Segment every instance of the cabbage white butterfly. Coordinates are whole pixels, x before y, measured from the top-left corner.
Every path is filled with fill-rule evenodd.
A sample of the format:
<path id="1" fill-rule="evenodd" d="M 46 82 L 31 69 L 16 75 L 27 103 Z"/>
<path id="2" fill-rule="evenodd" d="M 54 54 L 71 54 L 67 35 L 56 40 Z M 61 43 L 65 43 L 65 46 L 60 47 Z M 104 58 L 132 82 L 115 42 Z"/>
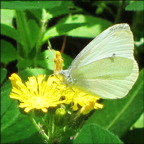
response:
<path id="1" fill-rule="evenodd" d="M 105 30 L 90 42 L 76 57 L 73 61 L 70 67 L 66 70 L 60 70 L 59 72 L 62 76 L 63 74 L 64 82 L 73 88 L 77 87 L 76 88 L 82 91 L 92 95 L 107 99 L 112 99 L 121 98 L 125 96 L 129 91 L 132 87 L 137 79 L 138 75 L 138 66 L 135 60 L 133 55 L 134 45 L 133 35 L 128 24 L 117 24 L 112 26 Z"/>

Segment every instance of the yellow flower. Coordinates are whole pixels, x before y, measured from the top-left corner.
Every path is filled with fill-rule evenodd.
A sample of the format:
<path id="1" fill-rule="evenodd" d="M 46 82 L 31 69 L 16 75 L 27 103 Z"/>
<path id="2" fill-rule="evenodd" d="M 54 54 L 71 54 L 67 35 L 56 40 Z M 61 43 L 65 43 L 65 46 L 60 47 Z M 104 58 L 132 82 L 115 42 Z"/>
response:
<path id="1" fill-rule="evenodd" d="M 49 76 L 47 80 L 44 80 L 46 76 L 47 75 L 38 75 L 36 79 L 36 76 L 28 77 L 28 82 L 27 80 L 24 84 L 21 79 L 18 75 L 14 73 L 9 78 L 11 81 L 13 87 L 10 96 L 10 98 L 16 99 L 20 101 L 20 103 L 19 107 L 21 108 L 25 108 L 23 111 L 28 112 L 33 109 L 40 109 L 44 112 L 47 112 L 49 107 L 56 107 L 60 104 L 68 104 L 73 103 L 72 107 L 74 111 L 78 110 L 78 105 L 82 106 L 81 113 L 86 114 L 90 112 L 91 110 L 101 108 L 103 107 L 103 105 L 96 102 L 99 98 L 94 96 L 88 95 L 85 93 L 78 91 L 74 91 L 69 87 L 63 84 L 61 84 L 61 76 L 56 75 L 58 76 L 53 75 Z"/>
<path id="2" fill-rule="evenodd" d="M 40 109 L 44 112 L 45 112 L 49 111 L 46 109 L 50 107 L 55 107 L 59 104 L 64 103 L 65 100 L 60 100 L 61 96 L 61 92 L 58 88 L 58 85 L 55 80 L 55 77 L 51 76 L 47 79 L 49 80 L 45 80 L 43 79 L 47 76 L 45 75 L 38 75 L 36 79 L 34 76 L 30 77 L 27 78 L 29 79 L 27 82 L 23 83 L 21 79 L 18 75 L 14 73 L 9 78 L 11 81 L 13 86 L 12 91 L 10 95 L 10 98 L 16 99 L 20 101 L 21 102 L 19 106 L 21 108 L 25 108 L 25 112 L 28 112 L 33 109 Z"/>
<path id="3" fill-rule="evenodd" d="M 81 109 L 81 113 L 84 114 L 88 114 L 91 110 L 101 108 L 103 108 L 103 105 L 98 103 L 97 101 L 101 98 L 95 96 L 89 95 L 76 89 L 75 88 L 75 93 L 73 97 L 73 103 L 74 103 L 73 107 L 72 107 L 74 111 L 78 110 L 78 106 L 79 104 L 82 108 Z"/>

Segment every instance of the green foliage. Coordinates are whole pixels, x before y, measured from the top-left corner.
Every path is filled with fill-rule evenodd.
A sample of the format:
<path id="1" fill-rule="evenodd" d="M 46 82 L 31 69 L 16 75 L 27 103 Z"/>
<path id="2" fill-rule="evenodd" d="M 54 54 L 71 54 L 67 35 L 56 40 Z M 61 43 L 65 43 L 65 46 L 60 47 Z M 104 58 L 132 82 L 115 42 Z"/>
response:
<path id="1" fill-rule="evenodd" d="M 2 40 L 1 41 L 1 62 L 5 64 L 6 64 L 12 61 L 17 59 L 17 53 L 15 49 L 12 45 L 12 44 L 6 41 Z"/>
<path id="2" fill-rule="evenodd" d="M 18 34 L 18 32 L 13 28 L 5 24 L 1 23 L 1 34 L 5 35 L 9 37 L 18 41 L 19 41 Z"/>
<path id="3" fill-rule="evenodd" d="M 95 124 L 88 124 L 90 125 L 85 125 L 81 130 L 79 135 L 75 138 L 74 143 L 74 144 L 85 143 L 100 143 L 104 144 L 102 143 L 106 144 L 107 143 L 114 144 L 118 143 L 117 144 L 121 143 L 122 144 L 122 140 L 121 142 L 118 137 L 112 133 Z"/>
<path id="4" fill-rule="evenodd" d="M 57 45 L 57 41 L 53 38 L 57 38 L 61 36 L 66 36 L 78 38 L 94 38 L 96 36 L 108 27 L 116 23 L 131 22 L 130 24 L 136 41 L 135 56 L 138 61 L 140 68 L 140 74 L 137 81 L 127 96 L 123 99 L 111 100 L 103 100 L 100 102 L 104 105 L 103 109 L 96 110 L 91 117 L 87 120 L 85 124 L 79 132 L 77 136 L 75 136 L 75 131 L 71 131 L 64 133 L 65 137 L 62 141 L 72 143 L 122 143 L 122 141 L 125 143 L 143 143 L 143 131 L 144 127 L 143 122 L 143 94 L 144 96 L 143 87 L 144 83 L 143 82 L 144 65 L 143 60 L 143 23 L 142 19 L 144 7 L 144 1 L 122 1 L 95 1 L 92 3 L 88 2 L 84 3 L 69 1 L 1 1 L 1 33 L 2 37 L 1 42 L 1 143 L 44 143 L 44 139 L 42 139 L 39 133 L 30 120 L 27 114 L 18 108 L 18 102 L 9 98 L 12 86 L 7 76 L 14 72 L 19 74 L 24 82 L 28 79 L 29 76 L 36 76 L 39 74 L 46 74 L 47 76 L 53 73 L 54 65 L 55 50 L 48 51 L 46 47 L 51 47 L 50 41 L 54 40 Z M 68 67 L 71 63 L 73 59 L 63 53 L 62 55 L 64 62 L 64 69 Z M 77 45 L 75 41 L 73 41 L 66 47 L 70 48 L 73 44 Z M 133 12 L 132 19 L 126 11 Z M 62 41 L 60 46 L 56 45 L 51 46 L 56 49 L 62 45 Z M 94 13 L 89 11 L 94 9 Z M 16 61 L 16 65 L 11 64 Z M 126 17 L 130 19 L 127 21 L 125 18 Z M 67 50 L 71 53 L 74 51 Z M 86 8 L 82 5 L 86 4 Z M 80 39 L 77 40 L 81 44 Z M 125 16 L 124 13 L 128 14 Z"/>
<path id="5" fill-rule="evenodd" d="M 42 52 L 39 56 L 36 62 L 39 66 L 52 71 L 54 70 L 54 63 L 53 58 L 54 60 L 55 54 L 56 52 L 54 50 L 50 51 L 46 50 L 47 51 Z M 64 60 L 64 66 L 63 64 L 64 68 L 66 68 L 71 64 L 72 60 L 73 59 L 64 54 L 62 54 L 62 56 Z"/>
<path id="6" fill-rule="evenodd" d="M 57 6 L 60 6 L 61 2 L 62 1 L 53 2 L 55 1 L 16 1 L 10 2 L 6 1 L 2 1 L 1 6 L 2 9 L 14 9 L 18 10 L 33 9 L 37 9 L 46 8 L 50 8 L 50 9 Z"/>
<path id="7" fill-rule="evenodd" d="M 143 11 L 144 9 L 144 1 L 134 1 L 130 3 L 126 8 L 127 11 Z"/>
<path id="8" fill-rule="evenodd" d="M 1 72 L 0 70 L 1 75 L 1 79 L 0 84 L 2 84 L 2 83 L 6 77 L 7 71 L 5 68 L 1 68 Z"/>
<path id="9" fill-rule="evenodd" d="M 78 14 L 71 16 L 62 18 L 59 22 L 62 23 L 67 24 L 71 24 L 72 22 L 75 26 L 75 24 L 83 23 L 86 24 L 77 29 L 74 29 L 68 32 L 67 33 L 68 36 L 81 37 L 93 38 L 94 37 L 103 31 L 103 30 L 112 25 L 112 23 L 106 20 L 100 18 L 87 15 Z"/>
<path id="10" fill-rule="evenodd" d="M 1 9 L 1 23 L 9 26 L 12 27 L 12 20 L 14 16 L 14 10 L 5 9 Z M 0 29 L 3 30 L 3 28 Z M 12 34 L 11 33 L 11 35 L 12 35 Z"/>
<path id="11" fill-rule="evenodd" d="M 58 24 L 55 26 L 51 28 L 44 33 L 43 42 L 44 42 L 48 39 L 54 37 L 66 34 L 68 34 L 68 32 L 72 30 L 87 24 L 83 23 L 81 24 L 79 23 L 66 23 L 64 24 Z"/>
<path id="12" fill-rule="evenodd" d="M 144 128 L 143 117 L 144 119 L 144 111 L 139 118 L 134 124 L 132 127 L 137 128 Z"/>

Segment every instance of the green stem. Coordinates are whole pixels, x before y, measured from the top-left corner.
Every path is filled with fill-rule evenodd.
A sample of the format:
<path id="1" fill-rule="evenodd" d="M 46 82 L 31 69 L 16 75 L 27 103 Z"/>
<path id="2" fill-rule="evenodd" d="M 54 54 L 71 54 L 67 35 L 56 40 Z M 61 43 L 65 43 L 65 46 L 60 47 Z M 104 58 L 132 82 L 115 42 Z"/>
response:
<path id="1" fill-rule="evenodd" d="M 39 35 L 38 41 L 36 47 L 36 48 L 38 51 L 39 53 L 40 51 L 41 45 L 43 44 L 42 37 L 43 39 L 43 35 L 46 30 L 47 25 L 48 27 L 48 21 L 49 23 L 48 19 L 45 18 L 46 13 L 45 15 L 46 11 L 45 9 L 42 9 L 42 20 L 39 22 L 41 22 L 40 26 L 41 24 L 41 29 Z"/>
<path id="2" fill-rule="evenodd" d="M 38 40 L 36 44 L 36 49 L 37 53 L 36 54 L 36 58 L 34 60 L 34 65 L 36 66 L 37 57 L 41 51 L 41 45 L 44 43 L 42 41 L 43 35 L 46 29 L 48 22 L 48 21 L 43 20 L 41 24 L 41 28 L 39 33 Z M 41 21 L 40 20 L 40 22 L 41 22 Z"/>
<path id="3" fill-rule="evenodd" d="M 36 122 L 32 115 L 33 114 L 30 114 L 30 118 L 36 128 L 39 132 L 40 134 L 41 132 L 42 137 L 47 141 L 49 141 L 49 137 L 45 132 Z"/>
<path id="4" fill-rule="evenodd" d="M 117 24 L 115 23 L 119 23 L 119 21 L 120 21 L 123 10 L 124 4 L 125 4 L 125 0 L 121 0 L 120 2 L 120 6 L 117 13 L 114 23 Z"/>
<path id="5" fill-rule="evenodd" d="M 132 22 L 131 29 L 132 30 L 135 37 L 135 40 L 139 40 L 139 36 L 144 34 L 143 33 L 143 31 L 141 35 L 140 33 L 141 29 L 139 28 L 141 28 L 143 24 L 142 25 L 141 19 L 143 16 L 143 12 L 141 11 L 137 11 L 136 13 L 135 11 Z"/>

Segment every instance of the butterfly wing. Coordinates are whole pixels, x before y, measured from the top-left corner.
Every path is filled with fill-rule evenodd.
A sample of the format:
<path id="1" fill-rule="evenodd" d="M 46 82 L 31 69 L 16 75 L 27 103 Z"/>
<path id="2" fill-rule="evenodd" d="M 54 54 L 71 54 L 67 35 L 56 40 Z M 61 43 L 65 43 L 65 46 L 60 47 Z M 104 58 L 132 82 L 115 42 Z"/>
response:
<path id="1" fill-rule="evenodd" d="M 133 55 L 134 45 L 133 37 L 132 33 L 128 24 L 118 24 L 109 28 L 104 31 L 88 44 L 77 56 L 74 60 L 71 65 L 68 69 L 61 72 L 64 76 L 68 84 L 69 84 L 73 87 L 75 87 L 89 94 L 90 94 L 104 98 L 112 99 L 124 97 L 132 87 L 136 80 L 138 76 L 138 66 L 135 60 Z"/>
<path id="2" fill-rule="evenodd" d="M 105 58 L 111 57 L 114 55 L 117 57 L 125 57 L 130 59 L 134 59 L 133 54 L 134 45 L 132 31 L 131 33 L 130 28 L 128 24 L 117 24 L 111 27 L 110 27 L 104 31 L 100 34 L 87 45 L 76 57 L 69 68 L 70 72 L 70 74 L 74 72 L 73 71 L 84 65 L 87 65 L 95 61 Z"/>
<path id="3" fill-rule="evenodd" d="M 102 98 L 110 99 L 121 98 L 125 96 L 132 87 L 137 78 L 138 73 L 137 72 L 137 66 L 136 62 L 130 59 L 125 58 L 121 57 L 114 57 L 110 58 L 107 58 L 100 60 L 94 62 L 85 66 L 83 66 L 79 68 L 72 74 L 72 78 L 75 79 L 75 83 L 72 85 L 80 90 L 92 95 L 98 96 Z"/>

